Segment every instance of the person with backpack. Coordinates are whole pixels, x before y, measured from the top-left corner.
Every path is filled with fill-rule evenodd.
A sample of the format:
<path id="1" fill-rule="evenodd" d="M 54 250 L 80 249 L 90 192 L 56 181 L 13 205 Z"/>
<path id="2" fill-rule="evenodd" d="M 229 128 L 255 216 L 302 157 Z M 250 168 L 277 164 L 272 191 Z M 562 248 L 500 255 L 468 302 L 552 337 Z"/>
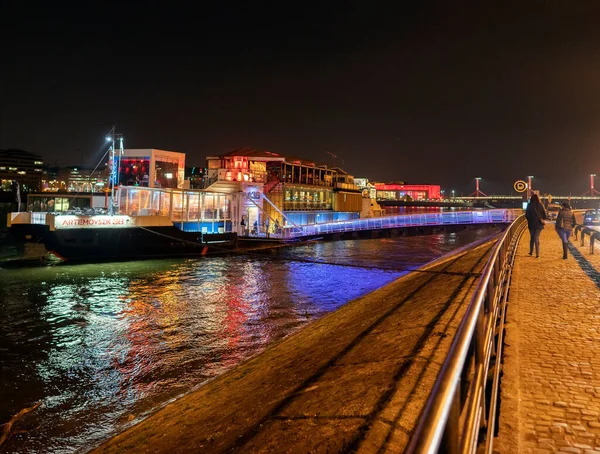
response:
<path id="1" fill-rule="evenodd" d="M 569 237 L 571 236 L 572 230 L 576 224 L 575 216 L 567 202 L 562 203 L 562 207 L 557 216 L 556 223 L 555 227 L 558 234 L 562 241 L 563 251 L 563 256 L 562 258 L 566 260 L 568 257 L 568 249 Z"/>
<path id="2" fill-rule="evenodd" d="M 531 257 L 535 245 L 536 258 L 539 258 L 539 252 L 540 244 L 539 240 L 541 232 L 544 227 L 545 221 L 547 217 L 546 211 L 541 203 L 538 195 L 534 193 L 531 198 L 526 210 L 525 216 L 527 220 L 530 234 L 530 247 L 529 254 Z"/>

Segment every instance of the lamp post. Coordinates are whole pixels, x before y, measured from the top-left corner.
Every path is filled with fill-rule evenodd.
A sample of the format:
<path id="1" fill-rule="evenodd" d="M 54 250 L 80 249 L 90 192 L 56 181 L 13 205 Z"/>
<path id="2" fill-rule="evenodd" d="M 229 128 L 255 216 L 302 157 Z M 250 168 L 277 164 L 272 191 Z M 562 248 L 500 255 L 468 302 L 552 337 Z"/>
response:
<path id="1" fill-rule="evenodd" d="M 455 190 L 453 189 L 451 190 L 452 198 L 456 197 L 455 196 Z"/>
<path id="2" fill-rule="evenodd" d="M 532 191 L 532 182 L 533 176 L 528 176 L 527 196 L 528 201 L 529 200 L 531 199 Z"/>
<path id="3" fill-rule="evenodd" d="M 108 207 L 108 215 L 114 215 L 114 188 L 117 183 L 118 185 L 118 167 L 120 164 L 120 157 L 123 153 L 123 135 L 115 133 L 115 127 L 114 124 L 106 138 L 107 141 L 111 142 L 109 162 L 109 179 L 110 199 Z M 115 140 L 119 141 L 119 146 L 120 146 L 118 162 L 115 167 Z"/>

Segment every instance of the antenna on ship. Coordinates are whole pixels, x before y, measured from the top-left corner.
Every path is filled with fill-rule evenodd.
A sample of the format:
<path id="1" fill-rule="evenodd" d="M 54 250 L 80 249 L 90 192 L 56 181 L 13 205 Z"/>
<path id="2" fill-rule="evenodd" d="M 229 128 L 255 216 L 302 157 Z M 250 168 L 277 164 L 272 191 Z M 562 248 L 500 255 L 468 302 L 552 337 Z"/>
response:
<path id="1" fill-rule="evenodd" d="M 106 138 L 107 141 L 111 142 L 111 145 L 109 149 L 110 153 L 109 161 L 108 165 L 109 169 L 109 177 L 110 199 L 108 209 L 108 215 L 114 215 L 114 197 L 115 185 L 118 185 L 118 170 L 120 163 L 120 158 L 124 151 L 123 146 L 123 135 L 115 132 L 115 126 L 114 124 Z M 119 151 L 118 162 L 115 162 L 115 141 L 119 141 Z"/>

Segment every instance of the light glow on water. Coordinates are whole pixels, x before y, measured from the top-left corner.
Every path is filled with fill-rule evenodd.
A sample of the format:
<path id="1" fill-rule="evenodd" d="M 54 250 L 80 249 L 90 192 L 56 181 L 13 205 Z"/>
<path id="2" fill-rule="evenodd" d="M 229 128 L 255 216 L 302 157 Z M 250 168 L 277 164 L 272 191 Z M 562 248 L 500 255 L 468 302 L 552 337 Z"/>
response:
<path id="1" fill-rule="evenodd" d="M 71 452 L 85 449 L 117 432 L 125 423 L 142 415 L 265 349 L 268 345 L 351 300 L 391 282 L 404 272 L 478 238 L 490 235 L 490 229 L 453 234 L 416 237 L 317 243 L 280 251 L 276 255 L 148 261 L 8 270 L 0 269 L 0 351 L 2 359 L 0 424 L 22 409 L 42 401 L 41 406 L 18 423 L 17 429 L 28 431 L 13 435 L 2 448 L 7 452 Z"/>

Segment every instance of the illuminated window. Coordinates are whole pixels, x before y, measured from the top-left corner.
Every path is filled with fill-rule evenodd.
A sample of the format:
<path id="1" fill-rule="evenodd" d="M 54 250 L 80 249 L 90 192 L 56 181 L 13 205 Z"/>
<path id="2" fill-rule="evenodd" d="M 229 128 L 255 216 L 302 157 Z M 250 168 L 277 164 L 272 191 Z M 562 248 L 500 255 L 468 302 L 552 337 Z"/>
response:
<path id="1" fill-rule="evenodd" d="M 168 160 L 168 158 L 161 159 L 156 161 L 156 169 L 155 179 L 156 177 L 155 185 L 160 187 L 169 188 L 177 188 L 178 182 L 178 163 L 173 160 Z"/>

